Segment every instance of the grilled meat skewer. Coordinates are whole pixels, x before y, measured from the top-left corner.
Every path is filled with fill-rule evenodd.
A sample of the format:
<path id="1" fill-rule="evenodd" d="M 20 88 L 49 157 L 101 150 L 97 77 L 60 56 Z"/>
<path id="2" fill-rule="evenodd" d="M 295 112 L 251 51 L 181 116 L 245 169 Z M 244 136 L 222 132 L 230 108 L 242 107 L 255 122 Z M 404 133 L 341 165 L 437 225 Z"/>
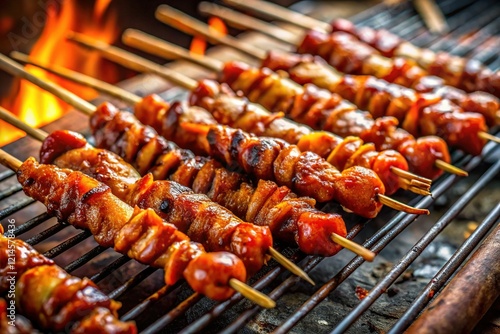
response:
<path id="1" fill-rule="evenodd" d="M 0 298 L 0 334 L 41 334 L 41 332 L 35 329 L 30 321 L 25 317 L 18 313 L 16 315 L 14 320 L 12 320 L 8 317 L 10 316 L 8 308 L 11 305 L 8 305 L 9 302 L 2 298 Z M 12 321 L 15 323 L 12 326 Z"/>
<path id="2" fill-rule="evenodd" d="M 483 64 L 476 60 L 458 57 L 445 52 L 433 52 L 432 50 L 420 48 L 392 33 L 386 30 L 376 30 L 368 27 L 358 28 L 350 21 L 343 19 L 337 19 L 332 22 L 330 32 L 336 32 L 340 31 L 348 33 L 374 48 L 383 56 L 390 58 L 401 57 L 411 59 L 415 61 L 431 75 L 441 78 L 440 85 L 446 84 L 468 92 L 482 91 L 490 93 L 500 98 L 500 73 L 492 71 Z"/>
<path id="3" fill-rule="evenodd" d="M 81 279 L 67 273 L 52 261 L 39 253 L 25 242 L 10 235 L 4 236 L 2 227 L 0 224 L 0 293 L 7 293 L 11 291 L 13 282 L 15 282 L 15 302 L 16 310 L 38 324 L 41 329 L 57 332 L 65 330 L 71 333 L 83 333 L 92 330 L 102 333 L 124 334 L 137 332 L 134 322 L 122 322 L 117 317 L 117 311 L 122 304 L 111 299 L 102 292 L 98 288 L 93 282 L 86 278 Z"/>
<path id="4" fill-rule="evenodd" d="M 17 177 L 27 195 L 43 203 L 47 208 L 48 212 L 78 228 L 89 229 L 98 243 L 105 247 L 113 246 L 115 250 L 128 256 L 142 263 L 165 269 L 165 283 L 170 286 L 183 277 L 194 290 L 216 300 L 225 300 L 234 293 L 231 280 L 246 281 L 246 272 L 243 262 L 231 253 L 223 252 L 206 253 L 201 244 L 192 242 L 174 226 L 164 221 L 151 209 L 144 210 L 128 206 L 112 194 L 110 188 L 82 173 L 37 163 L 33 157 L 21 162 L 0 150 L 0 162 L 17 171 Z M 205 219 L 201 215 L 194 219 Z"/>
<path id="5" fill-rule="evenodd" d="M 190 104 L 202 107 L 210 112 L 218 122 L 260 136 L 265 136 L 282 139 L 291 144 L 295 144 L 303 151 L 310 151 L 319 155 L 340 170 L 356 166 L 361 166 L 373 170 L 379 177 L 384 184 L 388 195 L 395 193 L 400 187 L 408 189 L 411 181 L 406 185 L 403 180 L 392 168 L 397 168 L 404 171 L 408 170 L 408 164 L 401 154 L 393 150 L 376 151 L 374 145 L 365 143 L 357 137 L 349 137 L 344 139 L 331 133 L 323 131 L 313 131 L 309 127 L 301 125 L 290 120 L 271 113 L 261 106 L 240 98 L 226 85 L 221 85 L 212 80 L 203 80 L 197 83 L 197 88 L 192 92 L 189 100 Z M 411 189 L 418 193 L 420 189 Z M 422 194 L 429 195 L 428 191 Z"/>
<path id="6" fill-rule="evenodd" d="M 449 145 L 457 147 L 465 151 L 476 154 L 484 147 L 482 135 L 486 129 L 485 121 L 493 126 L 500 115 L 497 102 L 485 99 L 482 105 L 467 103 L 471 100 L 461 99 L 459 95 L 443 88 L 431 93 L 421 94 L 412 89 L 389 83 L 384 80 L 365 75 L 344 75 L 337 71 L 326 63 L 322 58 L 309 55 L 289 54 L 278 52 L 269 52 L 262 65 L 274 71 L 286 71 L 292 80 L 302 85 L 310 83 L 338 94 L 363 109 L 368 111 L 375 117 L 387 115 L 396 117 L 405 129 L 417 136 L 428 133 L 436 133 L 445 138 Z M 456 139 L 456 128 L 464 129 L 462 139 Z M 454 103 L 458 99 L 462 100 L 464 108 Z M 470 140 L 474 144 L 466 144 Z M 479 109 L 484 106 L 484 110 Z"/>
<path id="7" fill-rule="evenodd" d="M 271 180 L 288 187 L 302 195 L 311 197 L 320 202 L 337 201 L 347 209 L 359 215 L 369 218 L 375 217 L 383 205 L 379 198 L 385 191 L 385 187 L 373 171 L 360 167 L 355 166 L 340 172 L 319 156 L 311 152 L 301 152 L 298 147 L 277 139 L 254 136 L 243 131 L 220 125 L 207 125 L 193 124 L 189 126 L 184 123 L 183 128 L 188 132 L 201 135 L 206 140 L 204 144 L 206 153 L 229 166 L 237 166 L 258 179 Z"/>
<path id="8" fill-rule="evenodd" d="M 367 142 L 373 142 L 378 149 L 393 149 L 404 155 L 410 163 L 415 158 L 413 151 L 423 151 L 417 148 L 405 153 L 406 144 L 415 141 L 414 136 L 420 141 L 434 142 L 433 148 L 438 146 L 437 152 L 444 152 L 446 147 L 444 141 L 434 136 L 438 135 L 444 139 L 449 146 L 456 147 L 474 155 L 480 154 L 486 142 L 479 134 L 487 130 L 484 119 L 480 114 L 457 112 L 453 104 L 447 103 L 432 104 L 424 108 L 410 108 L 408 114 L 403 114 L 400 109 L 394 108 L 392 114 L 386 114 L 391 109 L 382 109 L 383 116 L 374 113 L 376 107 L 372 104 L 369 108 L 372 113 L 360 110 L 354 105 L 349 102 L 343 103 L 340 96 L 318 88 L 314 85 L 308 83 L 303 87 L 286 83 L 288 79 L 283 78 L 266 68 L 254 69 L 243 63 L 234 62 L 226 64 L 221 81 L 227 83 L 235 90 L 239 89 L 252 96 L 254 102 L 263 104 L 267 103 L 270 109 L 283 110 L 294 119 L 317 129 L 329 130 L 342 136 L 357 135 Z M 345 86 L 337 88 L 343 90 L 342 95 L 348 95 L 354 100 L 362 90 L 353 91 L 357 83 L 347 80 Z M 271 101 L 264 100 L 270 89 L 288 101 L 283 105 L 273 106 Z M 418 165 L 432 168 L 432 156 L 424 158 L 429 162 Z M 402 128 L 396 127 L 399 123 L 398 117 L 403 120 Z M 375 102 L 384 96 L 379 95 L 369 102 Z M 417 174 L 425 176 L 424 172 L 419 169 Z M 266 86 L 256 84 L 265 80 Z M 348 123 L 348 130 L 343 128 Z M 416 105 L 425 101 L 419 100 Z M 381 133 L 377 127 L 382 127 Z M 317 108 L 324 108 L 321 112 Z M 367 94 L 371 93 L 368 88 Z"/>
<path id="9" fill-rule="evenodd" d="M 341 215 L 330 213 L 324 213 L 314 208 L 315 202 L 312 198 L 298 197 L 286 187 L 280 187 L 273 182 L 261 180 L 255 184 L 245 175 L 226 169 L 218 162 L 210 158 L 196 156 L 188 150 L 179 148 L 175 143 L 166 140 L 149 127 L 144 125 L 132 114 L 120 111 L 107 105 L 100 105 L 91 119 L 91 127 L 97 146 L 109 149 L 134 165 L 142 174 L 148 171 L 157 179 L 168 178 L 191 188 L 196 192 L 205 193 L 214 201 L 228 208 L 240 218 L 260 225 L 264 224 L 270 227 L 274 235 L 284 241 L 297 243 L 301 250 L 309 254 L 333 255 L 339 250 L 339 246 L 331 242 L 326 233 L 319 233 L 314 237 L 301 230 L 310 230 L 308 226 L 314 223 L 316 231 L 330 231 L 343 236 L 347 233 Z M 176 139 L 180 137 L 176 130 L 180 128 L 186 114 L 185 109 L 198 115 L 203 111 L 190 108 L 186 108 L 179 102 L 167 106 L 159 97 L 149 96 L 136 105 L 139 118 L 155 118 L 159 115 L 163 115 L 161 119 L 168 120 L 169 137 Z M 182 136 L 184 144 L 188 145 L 199 140 L 197 136 L 189 138 Z"/>
<path id="10" fill-rule="evenodd" d="M 270 229 L 266 224 L 256 225 L 244 222 L 235 216 L 227 209 L 214 203 L 209 203 L 205 195 L 195 194 L 189 189 L 173 181 L 159 180 L 154 181 L 151 173 L 141 178 L 132 167 L 116 155 L 108 151 L 91 147 L 81 135 L 68 131 L 54 131 L 45 139 L 40 152 L 42 163 L 53 163 L 60 167 L 77 170 L 97 179 L 110 186 L 114 194 L 131 206 L 137 206 L 144 209 L 151 208 L 161 217 L 171 222 L 193 240 L 201 243 L 209 251 L 228 251 L 238 256 L 244 263 L 248 274 L 254 274 L 265 264 L 272 254 L 278 253 L 271 248 L 273 243 Z M 307 280 L 314 286 L 314 282 L 291 262 L 279 260 L 286 268 Z M 335 225 L 331 224 L 329 230 L 325 230 L 322 236 L 330 244 L 334 244 L 329 238 L 335 230 Z M 190 204 L 193 198 L 210 208 L 204 211 Z M 197 221 L 189 218 L 200 214 L 205 216 L 205 220 Z M 340 236 L 345 238 L 346 232 L 344 226 Z M 173 192 L 175 199 L 170 196 Z M 176 213 L 182 212 L 182 216 Z"/>
<path id="11" fill-rule="evenodd" d="M 232 151 L 232 156 L 226 155 L 222 152 L 229 148 L 228 144 L 239 145 L 243 142 L 236 141 L 229 143 L 227 135 L 240 135 L 246 138 L 250 136 L 242 131 L 215 124 L 210 125 L 182 122 L 174 126 L 180 114 L 186 113 L 179 110 L 183 105 L 175 103 L 172 107 L 152 110 L 136 105 L 136 115 L 140 121 L 151 124 L 157 131 L 168 139 L 181 143 L 186 147 L 197 147 L 197 149 L 215 157 L 229 166 L 238 166 L 258 179 L 271 180 L 288 187 L 302 195 L 314 198 L 322 203 L 336 198 L 346 208 L 360 215 L 367 217 L 374 217 L 383 205 L 377 201 L 377 197 L 384 192 L 384 185 L 373 171 L 359 167 L 352 167 L 345 170 L 341 173 L 317 155 L 311 152 L 300 152 L 297 147 L 276 139 L 252 137 L 257 145 L 249 151 L 250 147 L 238 147 L 244 151 Z M 358 194 L 363 194 L 363 197 L 348 195 L 353 193 L 346 188 L 346 181 L 353 187 L 358 187 Z M 283 161 L 274 161 L 281 154 L 282 159 L 289 153 L 298 154 L 299 159 L 287 159 Z M 192 114 L 203 112 L 198 108 L 190 107 Z M 208 137 L 208 127 L 212 137 Z M 301 180 L 302 175 L 309 180 Z"/>
<path id="12" fill-rule="evenodd" d="M 306 36 L 301 44 L 297 49 L 298 53 L 317 55 L 324 59 L 334 68 L 347 74 L 374 76 L 385 81 L 407 87 L 413 88 L 417 91 L 433 94 L 438 97 L 444 98 L 454 103 L 455 107 L 461 107 L 466 110 L 480 113 L 492 125 L 498 124 L 499 119 L 498 112 L 499 102 L 497 98 L 486 93 L 480 92 L 467 94 L 455 88 L 442 86 L 440 81 L 433 77 L 429 77 L 427 73 L 410 60 L 401 58 L 390 59 L 378 55 L 376 50 L 358 40 L 353 36 L 343 32 L 337 32 L 330 35 L 326 35 L 316 31 L 311 31 Z"/>
<path id="13" fill-rule="evenodd" d="M 342 236 L 346 235 L 345 225 L 340 215 L 323 213 L 314 208 L 315 202 L 312 198 L 298 197 L 285 187 L 280 187 L 269 181 L 260 181 L 255 185 L 245 176 L 239 173 L 230 171 L 211 158 L 200 157 L 167 141 L 152 129 L 141 124 L 139 120 L 129 113 L 121 112 L 107 105 L 100 105 L 91 119 L 91 127 L 97 146 L 109 149 L 123 157 L 138 167 L 141 174 L 149 170 L 156 179 L 170 179 L 193 188 L 194 192 L 205 193 L 216 202 L 228 208 L 239 217 L 255 224 L 269 226 L 274 234 L 284 241 L 295 241 L 302 250 L 309 254 L 333 255 L 341 248 L 330 241 L 328 233 L 318 233 L 316 239 L 301 231 L 308 230 L 309 221 L 314 220 L 318 231 L 332 232 Z M 170 109 L 160 109 L 168 112 L 173 137 L 179 137 L 173 132 L 180 127 L 179 118 L 182 114 L 182 104 L 174 103 Z M 151 113 L 157 105 L 152 96 L 140 102 L 143 118 L 158 115 Z"/>

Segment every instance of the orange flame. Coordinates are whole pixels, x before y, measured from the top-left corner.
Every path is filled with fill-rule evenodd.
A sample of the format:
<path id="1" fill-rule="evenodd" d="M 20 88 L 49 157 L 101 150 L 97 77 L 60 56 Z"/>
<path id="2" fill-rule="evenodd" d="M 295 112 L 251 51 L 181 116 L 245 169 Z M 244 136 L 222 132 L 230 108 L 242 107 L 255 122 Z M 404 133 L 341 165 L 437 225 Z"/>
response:
<path id="1" fill-rule="evenodd" d="M 100 65 L 101 60 L 98 54 L 84 49 L 73 43 L 67 41 L 65 37 L 68 31 L 77 31 L 109 43 L 113 41 L 118 33 L 116 26 L 116 13 L 107 13 L 106 10 L 111 0 L 97 0 L 92 12 L 85 16 L 86 12 L 76 6 L 77 1 L 63 1 L 59 9 L 51 5 L 47 10 L 47 18 L 44 29 L 31 51 L 30 55 L 34 58 L 48 64 L 54 64 L 73 69 L 98 78 L 110 81 L 117 77 L 117 71 L 103 71 Z M 1 104 L 31 126 L 38 127 L 46 124 L 60 117 L 69 110 L 70 106 L 32 84 L 23 80 L 15 89 L 14 96 Z M 26 66 L 28 70 L 37 76 L 56 83 L 74 92 L 85 99 L 92 99 L 96 94 L 94 90 L 82 87 L 32 66 Z M 0 146 L 5 144 L 22 136 L 22 132 L 9 126 L 4 126 L 4 122 L 0 127 Z"/>
<path id="2" fill-rule="evenodd" d="M 109 5 L 112 0 L 98 0 L 94 8 L 94 16 L 100 18 L 103 16 L 106 10 L 109 6 Z"/>
<path id="3" fill-rule="evenodd" d="M 204 55 L 206 50 L 207 44 L 205 39 L 201 37 L 195 36 L 192 40 L 190 48 L 190 53 L 198 55 Z M 227 28 L 224 22 L 220 18 L 216 17 L 211 17 L 208 21 L 209 27 L 214 30 L 218 33 L 222 35 L 227 35 Z"/>

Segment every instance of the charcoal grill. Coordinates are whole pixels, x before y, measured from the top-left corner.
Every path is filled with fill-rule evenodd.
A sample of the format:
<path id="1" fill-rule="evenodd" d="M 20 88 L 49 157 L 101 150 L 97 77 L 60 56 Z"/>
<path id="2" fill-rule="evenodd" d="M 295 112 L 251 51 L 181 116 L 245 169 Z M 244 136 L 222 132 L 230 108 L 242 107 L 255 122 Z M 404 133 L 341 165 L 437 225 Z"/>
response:
<path id="1" fill-rule="evenodd" d="M 15 235 L 25 240 L 70 272 L 78 276 L 88 276 L 113 298 L 122 302 L 121 319 L 135 320 L 143 333 L 168 332 L 241 332 L 245 333 L 260 332 L 341 332 L 346 330 L 357 333 L 380 331 L 401 332 L 412 323 L 434 294 L 438 292 L 459 268 L 493 227 L 498 224 L 500 213 L 498 178 L 500 167 L 499 151 L 494 143 L 489 143 L 480 157 L 465 156 L 459 152 L 453 152 L 453 164 L 470 172 L 471 176 L 466 181 L 452 175 L 446 175 L 435 181 L 432 190 L 434 197 L 403 197 L 412 205 L 423 208 L 430 208 L 435 213 L 430 219 L 386 210 L 376 219 L 367 222 L 350 216 L 350 238 L 356 237 L 359 241 L 393 263 L 369 286 L 358 280 L 364 275 L 372 275 L 385 263 L 380 261 L 367 267 L 361 257 L 353 257 L 344 251 L 334 258 L 326 259 L 315 256 L 305 256 L 293 248 L 282 249 L 285 255 L 297 262 L 320 284 L 312 290 L 272 262 L 250 281 L 254 287 L 265 292 L 277 301 L 277 309 L 265 311 L 245 301 L 238 295 L 223 303 L 215 303 L 205 298 L 195 297 L 186 283 L 180 283 L 167 289 L 162 286 L 161 271 L 141 265 L 95 243 L 89 232 L 78 230 L 49 216 L 43 206 L 24 195 L 12 172 L 0 167 L 0 221 L 5 225 L 9 219 L 16 219 Z M 447 19 L 451 31 L 443 36 L 429 34 L 420 17 L 408 2 L 390 8 L 383 4 L 377 5 L 352 18 L 358 25 L 387 29 L 420 46 L 476 58 L 497 71 L 500 66 L 500 58 L 498 54 L 500 23 L 500 4 L 493 1 L 466 1 L 447 0 L 438 2 Z M 465 242 L 453 241 L 460 247 L 442 248 L 439 240 L 448 240 L 451 234 L 442 231 L 459 216 L 470 202 L 485 198 L 486 194 L 495 198 L 489 208 L 474 217 L 480 225 Z M 150 75 L 141 75 L 119 85 L 139 94 L 159 93 L 167 100 L 185 98 L 185 93 Z M 438 251 L 446 248 L 449 254 L 418 284 L 395 288 L 395 281 L 408 274 L 412 263 L 424 262 L 430 248 Z M 88 133 L 86 116 L 71 112 L 62 118 L 46 127 L 47 131 L 63 128 Z M 31 155 L 37 156 L 39 144 L 28 138 L 24 138 L 4 147 L 21 160 Z M 296 4 L 296 9 L 314 15 L 321 14 L 324 20 L 333 18 L 334 12 L 314 11 L 314 4 L 304 2 Z M 395 313 L 381 315 L 378 304 L 386 305 L 397 292 L 407 297 L 399 299 Z M 274 42 L 253 32 L 240 37 L 264 48 L 272 47 Z M 243 56 L 218 46 L 210 51 L 223 61 Z M 370 290 L 370 294 L 360 301 L 354 296 L 353 281 Z M 187 66 L 192 76 L 205 76 L 206 72 Z M 186 69 L 187 64 L 171 63 L 172 67 Z M 451 202 L 443 205 L 445 198 Z M 462 233 L 454 233 L 456 239 Z M 408 238 L 412 243 L 403 243 Z"/>

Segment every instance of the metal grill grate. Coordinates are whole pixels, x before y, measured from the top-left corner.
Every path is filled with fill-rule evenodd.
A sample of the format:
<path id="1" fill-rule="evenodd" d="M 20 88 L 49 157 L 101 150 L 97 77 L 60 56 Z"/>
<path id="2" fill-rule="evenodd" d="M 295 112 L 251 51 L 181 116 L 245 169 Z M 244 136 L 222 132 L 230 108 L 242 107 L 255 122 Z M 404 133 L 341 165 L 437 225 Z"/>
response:
<path id="1" fill-rule="evenodd" d="M 0 221 L 14 217 L 19 223 L 14 233 L 44 251 L 47 257 L 54 258 L 68 271 L 80 276 L 88 276 L 110 295 L 123 303 L 122 320 L 136 320 L 142 333 L 171 332 L 219 332 L 228 333 L 241 330 L 245 332 L 260 331 L 279 333 L 288 332 L 356 271 L 365 261 L 356 256 L 319 288 L 297 309 L 292 309 L 285 304 L 280 303 L 280 298 L 300 281 L 296 276 L 285 276 L 284 270 L 272 263 L 250 281 L 254 287 L 267 293 L 278 302 L 278 311 L 288 317 L 277 326 L 263 322 L 258 314 L 267 312 L 247 302 L 238 294 L 227 301 L 218 304 L 193 294 L 185 282 L 166 288 L 161 285 L 162 280 L 158 278 L 161 271 L 145 267 L 95 244 L 89 232 L 76 231 L 73 227 L 54 221 L 37 203 L 21 194 L 21 188 L 15 181 L 14 173 L 6 171 L 0 173 L 0 206 Z M 420 18 L 408 3 L 390 9 L 381 4 L 353 18 L 358 25 L 387 29 L 421 46 L 436 50 L 448 51 L 461 56 L 470 56 L 482 61 L 495 70 L 500 67 L 500 58 L 498 54 L 499 39 L 496 35 L 500 30 L 500 4 L 488 1 L 463 1 L 447 0 L 440 3 L 451 30 L 446 36 L 435 36 L 427 32 Z M 451 206 L 420 239 L 379 281 L 368 296 L 351 309 L 341 321 L 325 328 L 325 332 L 342 332 L 363 315 L 441 232 L 486 185 L 497 176 L 500 169 L 500 162 L 489 163 L 488 159 L 497 153 L 495 144 L 489 143 L 481 157 L 473 158 L 454 151 L 453 158 L 454 164 L 468 171 L 487 170 Z M 391 329 L 391 333 L 401 332 L 412 322 L 429 301 L 429 292 L 439 290 L 460 266 L 491 228 L 497 223 L 500 216 L 500 203 L 485 217 L 474 232 L 421 291 L 416 292 L 417 298 L 406 306 L 406 311 Z M 389 212 L 385 217 L 392 217 L 365 241 L 364 245 L 379 253 L 383 249 L 419 217 L 402 213 L 391 216 Z M 432 190 L 435 198 L 414 198 L 411 204 L 423 208 L 429 207 L 456 186 L 460 178 L 449 175 L 437 180 Z M 284 249 L 284 253 L 295 261 L 302 261 L 302 267 L 308 272 L 321 265 L 323 258 L 314 256 L 305 257 L 294 249 Z M 364 229 L 366 222 L 359 222 L 350 229 L 349 237 L 353 238 Z M 36 155 L 36 144 L 30 153 Z M 251 321 L 255 326 L 245 327 Z"/>

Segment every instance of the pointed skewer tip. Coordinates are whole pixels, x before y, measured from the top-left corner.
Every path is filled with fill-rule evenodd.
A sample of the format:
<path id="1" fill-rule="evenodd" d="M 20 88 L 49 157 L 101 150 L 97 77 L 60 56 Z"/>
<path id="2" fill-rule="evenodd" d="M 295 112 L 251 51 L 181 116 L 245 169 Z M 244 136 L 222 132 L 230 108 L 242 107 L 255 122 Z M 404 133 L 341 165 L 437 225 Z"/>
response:
<path id="1" fill-rule="evenodd" d="M 483 139 L 489 141 L 496 142 L 494 143 L 500 144 L 500 138 L 493 135 L 489 133 L 481 131 L 481 132 L 478 133 L 478 136 Z"/>
<path id="2" fill-rule="evenodd" d="M 407 179 L 411 182 L 415 181 L 419 181 L 423 183 L 430 184 L 428 185 L 432 184 L 432 180 L 412 173 L 406 170 L 404 170 L 400 168 L 392 166 L 391 168 L 391 172 L 403 178 Z"/>
<path id="3" fill-rule="evenodd" d="M 284 267 L 294 274 L 303 279 L 312 285 L 315 286 L 315 282 L 308 276 L 308 274 L 275 249 L 272 247 L 270 247 L 269 250 L 270 255 L 279 263 Z"/>
<path id="4" fill-rule="evenodd" d="M 229 285 L 235 290 L 241 294 L 248 299 L 260 306 L 266 308 L 274 308 L 277 303 L 268 296 L 244 283 L 232 277 L 229 281 Z"/>
<path id="5" fill-rule="evenodd" d="M 435 166 L 440 169 L 446 172 L 457 175 L 458 176 L 466 177 L 468 176 L 468 172 L 442 160 L 437 159 L 435 163 Z"/>
<path id="6" fill-rule="evenodd" d="M 371 262 L 373 261 L 376 255 L 374 252 L 353 241 L 343 237 L 334 233 L 331 236 L 332 241 L 349 250 L 366 260 L 366 261 Z"/>
<path id="7" fill-rule="evenodd" d="M 380 194 L 378 194 L 378 200 L 383 204 L 396 210 L 405 212 L 411 214 L 416 214 L 421 215 L 423 214 L 428 215 L 430 214 L 429 210 L 425 209 L 416 208 L 400 202 L 393 199 L 387 196 Z"/>

